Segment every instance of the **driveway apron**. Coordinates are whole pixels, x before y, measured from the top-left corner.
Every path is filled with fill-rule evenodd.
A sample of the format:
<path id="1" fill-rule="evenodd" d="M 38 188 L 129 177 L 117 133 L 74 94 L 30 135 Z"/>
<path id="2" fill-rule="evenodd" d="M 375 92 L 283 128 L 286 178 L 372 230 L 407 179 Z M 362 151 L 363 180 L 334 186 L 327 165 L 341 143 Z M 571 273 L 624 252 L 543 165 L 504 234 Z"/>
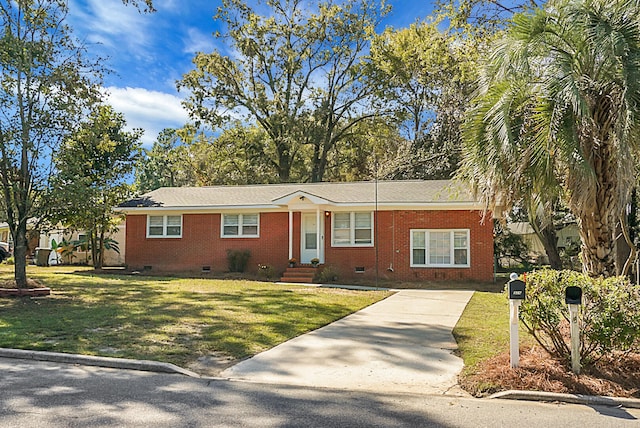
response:
<path id="1" fill-rule="evenodd" d="M 220 376 L 232 379 L 259 382 L 385 392 L 400 392 L 465 395 L 457 386 L 457 377 L 463 366 L 462 360 L 452 354 L 457 346 L 452 334 L 452 330 L 474 291 L 401 290 L 388 298 L 322 328 L 290 340 L 227 369 Z"/>

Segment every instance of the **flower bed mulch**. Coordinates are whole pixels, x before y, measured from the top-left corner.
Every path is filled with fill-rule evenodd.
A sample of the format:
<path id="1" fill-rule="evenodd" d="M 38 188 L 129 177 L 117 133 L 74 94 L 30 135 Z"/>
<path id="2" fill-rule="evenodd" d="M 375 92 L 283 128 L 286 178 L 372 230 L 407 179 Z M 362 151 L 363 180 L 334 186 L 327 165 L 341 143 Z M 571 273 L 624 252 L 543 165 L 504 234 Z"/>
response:
<path id="1" fill-rule="evenodd" d="M 519 368 L 510 369 L 510 356 L 508 352 L 500 354 L 479 364 L 474 373 L 461 376 L 460 385 L 474 396 L 484 396 L 504 390 L 528 390 L 549 392 L 634 398 L 640 398 L 640 354 L 635 353 L 605 357 L 593 365 L 584 367 L 579 375 L 573 374 L 567 364 L 551 357 L 546 351 L 538 347 L 521 349 Z"/>

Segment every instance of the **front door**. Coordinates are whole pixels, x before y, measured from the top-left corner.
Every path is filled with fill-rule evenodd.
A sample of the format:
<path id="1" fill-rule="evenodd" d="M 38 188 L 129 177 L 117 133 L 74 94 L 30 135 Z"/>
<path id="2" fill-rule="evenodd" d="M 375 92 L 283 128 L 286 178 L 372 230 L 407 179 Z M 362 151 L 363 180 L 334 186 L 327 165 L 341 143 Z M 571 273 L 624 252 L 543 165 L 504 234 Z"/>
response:
<path id="1" fill-rule="evenodd" d="M 321 238 L 321 233 L 318 232 L 317 215 L 316 213 L 302 213 L 301 218 L 302 225 L 301 230 L 302 233 L 301 238 L 301 263 L 306 264 L 310 263 L 312 258 L 316 258 L 322 259 L 320 252 L 318 251 Z"/>

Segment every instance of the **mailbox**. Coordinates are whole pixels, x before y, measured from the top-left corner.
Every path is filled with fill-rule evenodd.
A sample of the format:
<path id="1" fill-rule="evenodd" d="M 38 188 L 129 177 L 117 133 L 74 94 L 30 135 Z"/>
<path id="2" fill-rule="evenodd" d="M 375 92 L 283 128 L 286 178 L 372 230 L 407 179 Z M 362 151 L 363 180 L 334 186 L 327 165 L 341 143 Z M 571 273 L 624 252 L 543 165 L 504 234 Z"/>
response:
<path id="1" fill-rule="evenodd" d="M 517 279 L 513 279 L 508 282 L 509 299 L 521 300 L 525 299 L 525 282 Z"/>
<path id="2" fill-rule="evenodd" d="M 577 286 L 570 286 L 565 288 L 565 303 L 571 305 L 582 305 L 582 288 Z"/>

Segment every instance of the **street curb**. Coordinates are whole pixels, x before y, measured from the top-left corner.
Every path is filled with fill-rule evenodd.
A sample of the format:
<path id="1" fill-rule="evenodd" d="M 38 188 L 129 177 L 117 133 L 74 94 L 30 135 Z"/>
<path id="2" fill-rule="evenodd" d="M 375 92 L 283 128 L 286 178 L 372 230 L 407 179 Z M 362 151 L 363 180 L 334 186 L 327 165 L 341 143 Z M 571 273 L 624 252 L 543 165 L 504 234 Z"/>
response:
<path id="1" fill-rule="evenodd" d="M 640 399 L 599 396 L 593 396 L 578 394 L 555 393 L 532 391 L 508 390 L 491 395 L 489 399 L 508 399 L 515 400 L 544 401 L 548 402 L 555 401 L 576 404 L 622 407 L 629 408 L 636 408 L 640 409 Z"/>
<path id="2" fill-rule="evenodd" d="M 0 348 L 0 357 L 31 360 L 43 361 L 94 366 L 109 368 L 123 369 L 144 371 L 181 374 L 191 377 L 200 378 L 199 374 L 169 363 L 146 360 L 139 360 L 119 358 L 84 355 L 70 354 L 53 352 Z"/>

